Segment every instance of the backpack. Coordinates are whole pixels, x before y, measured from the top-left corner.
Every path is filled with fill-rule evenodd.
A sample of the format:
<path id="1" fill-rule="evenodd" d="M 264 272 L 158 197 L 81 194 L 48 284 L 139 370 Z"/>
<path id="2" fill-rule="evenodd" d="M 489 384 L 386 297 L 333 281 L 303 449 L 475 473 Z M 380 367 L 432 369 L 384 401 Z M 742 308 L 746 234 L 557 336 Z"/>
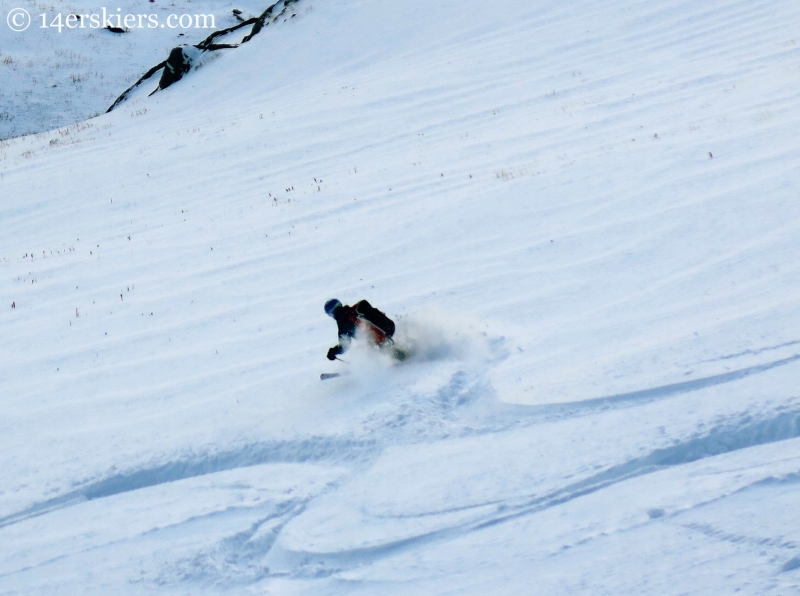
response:
<path id="1" fill-rule="evenodd" d="M 365 299 L 353 306 L 358 316 L 376 327 L 388 337 L 391 338 L 395 331 L 395 323 L 390 319 L 381 311 L 371 306 Z"/>

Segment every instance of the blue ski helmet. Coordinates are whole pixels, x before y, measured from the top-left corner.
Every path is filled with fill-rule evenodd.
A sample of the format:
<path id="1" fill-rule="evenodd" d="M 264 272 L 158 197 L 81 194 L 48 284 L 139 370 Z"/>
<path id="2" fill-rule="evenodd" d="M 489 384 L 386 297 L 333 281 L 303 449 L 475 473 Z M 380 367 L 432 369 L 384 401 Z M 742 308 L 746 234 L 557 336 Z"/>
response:
<path id="1" fill-rule="evenodd" d="M 342 306 L 341 302 L 337 299 L 334 298 L 327 301 L 324 307 L 325 311 L 329 316 L 334 317 L 334 313 L 338 308 Z"/>

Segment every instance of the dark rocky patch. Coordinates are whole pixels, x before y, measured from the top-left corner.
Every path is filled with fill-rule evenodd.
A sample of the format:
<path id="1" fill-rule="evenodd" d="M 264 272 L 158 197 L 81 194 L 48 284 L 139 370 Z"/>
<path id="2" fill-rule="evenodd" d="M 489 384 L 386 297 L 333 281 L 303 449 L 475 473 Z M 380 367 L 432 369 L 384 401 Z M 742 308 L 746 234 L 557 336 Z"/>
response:
<path id="1" fill-rule="evenodd" d="M 238 9 L 234 9 L 234 14 L 241 22 L 233 26 L 213 32 L 205 39 L 193 47 L 203 52 L 209 52 L 236 48 L 250 40 L 272 21 L 276 20 L 285 13 L 288 8 L 300 0 L 279 0 L 267 8 L 257 17 L 242 20 Z M 149 70 L 135 83 L 123 92 L 108 109 L 107 113 L 113 111 L 117 106 L 125 101 L 133 90 L 146 81 L 159 71 L 163 70 L 158 87 L 153 93 L 166 88 L 178 81 L 191 70 L 192 61 L 182 45 L 171 50 L 169 57 Z M 251 26 L 250 32 L 238 43 L 216 43 L 217 39 L 247 26 Z"/>

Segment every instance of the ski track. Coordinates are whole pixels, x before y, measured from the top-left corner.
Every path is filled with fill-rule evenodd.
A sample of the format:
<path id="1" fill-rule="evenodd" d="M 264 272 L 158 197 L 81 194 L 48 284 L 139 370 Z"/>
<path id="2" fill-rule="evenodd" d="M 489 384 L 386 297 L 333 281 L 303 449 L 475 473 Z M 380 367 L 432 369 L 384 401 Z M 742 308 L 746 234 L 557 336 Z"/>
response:
<path id="1" fill-rule="evenodd" d="M 152 468 L 142 469 L 111 476 L 60 496 L 37 504 L 21 512 L 0 518 L 0 527 L 18 523 L 32 517 L 46 514 L 52 511 L 89 500 L 99 499 L 144 488 L 218 472 L 269 463 L 300 463 L 325 461 L 336 463 L 368 458 L 378 447 L 376 441 L 350 439 L 334 437 L 311 437 L 304 440 L 267 442 L 245 446 L 237 450 L 169 462 Z"/>
<path id="2" fill-rule="evenodd" d="M 696 391 L 713 386 L 732 382 L 756 374 L 768 371 L 776 367 L 784 366 L 800 360 L 800 353 L 789 357 L 712 376 L 632 392 L 589 399 L 579 402 L 581 407 L 596 408 L 602 408 L 607 405 L 618 405 L 627 402 L 635 402 L 641 404 L 675 395 Z M 722 360 L 742 355 L 742 354 L 719 358 Z M 545 410 L 556 406 L 539 406 Z M 748 353 L 757 354 L 766 350 L 753 351 Z M 783 345 L 793 345 L 797 342 L 791 342 Z M 571 406 L 560 406 L 568 409 Z"/>
<path id="3" fill-rule="evenodd" d="M 729 425 L 713 428 L 705 435 L 653 452 L 647 456 L 626 462 L 574 484 L 566 486 L 546 495 L 527 500 L 516 498 L 508 502 L 498 501 L 475 503 L 465 507 L 432 512 L 424 515 L 440 515 L 467 510 L 479 510 L 488 506 L 496 510 L 488 515 L 479 515 L 468 523 L 374 547 L 321 555 L 313 552 L 289 552 L 288 557 L 297 566 L 294 572 L 281 571 L 277 576 L 292 575 L 299 577 L 318 577 L 330 575 L 423 545 L 448 541 L 461 536 L 555 507 L 636 477 L 739 450 L 800 437 L 800 410 L 780 414 L 770 419 L 744 422 L 736 426 Z M 794 482 L 793 477 L 786 477 L 780 482 Z M 792 544 L 781 544 L 782 547 L 795 548 Z"/>
<path id="4" fill-rule="evenodd" d="M 114 577 L 140 590 L 333 592 L 398 590 L 460 593 L 467 567 L 448 577 L 433 562 L 426 573 L 443 577 L 440 589 L 406 579 L 368 579 L 371 567 L 407 554 L 425 575 L 424 557 L 502 531 L 593 498 L 610 510 L 628 485 L 731 456 L 746 458 L 761 447 L 787 445 L 733 491 L 726 486 L 675 511 L 655 506 L 613 536 L 621 540 L 652 524 L 752 553 L 770 551 L 767 582 L 755 571 L 737 588 L 796 587 L 798 539 L 705 517 L 706 509 L 762 489 L 797 490 L 800 472 L 791 461 L 772 477 L 769 466 L 792 458 L 800 432 L 797 230 L 798 75 L 797 6 L 741 0 L 647 5 L 617 0 L 577 6 L 504 4 L 475 20 L 477 5 L 392 5 L 370 2 L 314 4 L 296 20 L 207 65 L 151 100 L 135 94 L 115 115 L 0 144 L 1 220 L 11 222 L 0 241 L 1 299 L 17 306 L 0 317 L 9 340 L 0 369 L 7 382 L 9 484 L 0 537 L 8 553 L 0 593 L 25 593 L 28 583 L 47 593 L 80 555 L 88 555 L 89 580 L 111 560 Z M 446 312 L 471 312 L 457 323 L 481 357 L 441 354 L 384 370 L 355 369 L 352 375 L 315 384 L 332 331 L 319 310 L 328 293 L 367 298 L 399 320 L 436 303 Z M 228 490 L 212 511 L 136 527 L 120 537 L 84 533 L 69 515 L 120 512 L 160 487 L 185 497 L 219 485 Z M 506 493 L 475 489 L 467 446 L 485 449 L 487 458 L 512 454 L 507 437 L 542 440 L 566 469 L 510 484 Z M 299 464 L 309 474 L 262 502 L 242 500 L 235 483 L 217 478 L 271 464 Z M 347 488 L 383 465 L 402 472 L 403 457 L 422 464 L 410 481 L 430 487 L 429 503 L 403 502 L 384 486 L 369 486 L 354 498 Z M 72 533 L 86 541 L 73 553 L 26 542 L 17 552 L 1 538 L 51 523 L 59 540 Z M 565 583 L 584 563 L 603 564 L 604 551 L 572 560 L 553 593 L 664 591 L 634 580 L 627 590 Z M 421 451 L 465 456 L 450 462 L 461 478 L 432 478 Z M 555 449 L 561 429 L 619 437 Z M 555 540 L 564 551 L 603 540 L 604 528 Z M 342 469 L 342 477 L 300 490 L 320 470 L 313 466 Z M 515 591 L 479 576 L 469 593 Z M 497 573 L 520 574 L 525 562 L 521 550 L 506 565 Z M 378 538 L 348 523 L 387 522 Z M 709 548 L 694 570 L 704 578 L 717 552 Z M 647 564 L 672 573 L 671 561 L 653 555 Z M 682 580 L 692 581 L 693 562 L 673 579 Z"/>
<path id="5" fill-rule="evenodd" d="M 176 460 L 153 467 L 117 474 L 46 501 L 35 504 L 23 511 L 0 518 L 0 528 L 75 503 L 101 498 L 160 484 L 227 470 L 275 462 L 293 463 L 327 461 L 334 463 L 350 461 L 371 461 L 386 444 L 442 438 L 451 435 L 469 435 L 504 431 L 517 426 L 577 415 L 571 406 L 517 406 L 494 402 L 494 393 L 484 374 L 471 374 L 459 369 L 447 384 L 438 389 L 433 396 L 411 394 L 396 406 L 396 412 L 388 416 L 384 413 L 368 415 L 362 423 L 364 437 L 330 437 L 320 436 L 288 441 L 272 441 L 246 445 L 235 450 Z M 643 403 L 732 381 L 800 359 L 799 355 L 790 358 L 711 377 L 619 395 L 598 398 L 581 402 L 579 406 L 593 411 L 606 410 L 608 405 L 631 401 Z M 482 421 L 484 427 L 461 424 L 457 415 L 459 407 L 481 400 L 491 403 L 493 414 Z"/>
<path id="6" fill-rule="evenodd" d="M 320 575 L 319 569 L 313 573 L 320 577 L 425 543 L 442 541 L 554 507 L 638 476 L 742 449 L 800 437 L 800 410 L 779 413 L 771 418 L 754 420 L 745 415 L 737 425 L 728 423 L 711 428 L 703 435 L 654 451 L 646 456 L 615 465 L 600 473 L 542 496 L 528 499 L 516 497 L 507 502 L 500 500 L 473 503 L 463 507 L 427 512 L 423 517 L 493 507 L 497 512 L 454 527 L 356 552 L 351 551 L 320 557 L 312 553 L 296 553 L 305 569 L 309 564 L 309 557 L 330 572 Z M 312 437 L 302 440 L 264 443 L 246 446 L 235 451 L 175 461 L 150 468 L 115 475 L 0 519 L 0 528 L 76 504 L 194 477 L 267 463 L 306 462 L 355 463 L 370 464 L 387 444 L 385 431 L 382 440 L 330 437 Z M 481 430 L 470 427 L 444 429 L 441 420 L 445 418 L 455 422 L 457 409 L 487 394 L 487 389 L 480 379 L 470 379 L 464 371 L 459 371 L 428 402 L 435 419 L 436 434 L 421 437 L 415 432 L 412 412 L 417 412 L 417 419 L 431 418 L 419 412 L 419 400 L 409 399 L 407 404 L 400 404 L 398 413 L 381 421 L 382 429 L 405 429 L 393 442 L 440 439 L 455 434 L 469 435 L 502 432 L 516 426 L 527 426 L 552 419 L 541 415 L 536 411 L 550 408 L 524 407 L 493 404 L 500 415 L 493 426 Z M 636 393 L 656 399 L 736 380 L 787 362 L 775 362 L 723 375 L 724 381 L 714 377 Z M 225 540 L 225 551 L 237 551 L 264 522 L 274 518 L 270 515 L 246 531 Z M 588 400 L 587 407 L 633 399 L 630 395 Z M 275 536 L 290 518 L 303 512 L 307 500 L 300 506 L 292 503 L 292 512 L 275 531 Z M 247 544 L 249 554 L 237 553 L 235 557 L 256 558 L 252 545 Z M 274 542 L 274 538 L 257 553 L 265 557 Z M 524 408 L 530 419 L 520 421 L 519 416 Z M 293 574 L 281 571 L 276 578 Z M 366 426 L 375 421 L 366 419 Z"/>
<path id="7" fill-rule="evenodd" d="M 558 506 L 643 475 L 743 449 L 800 437 L 800 408 L 757 420 L 745 415 L 738 424 L 726 423 L 709 429 L 701 435 L 623 463 L 542 496 L 472 503 L 468 506 L 429 512 L 422 517 L 474 511 L 475 515 L 468 522 L 379 546 L 321 555 L 313 552 L 280 552 L 281 562 L 290 566 L 274 570 L 264 564 L 284 526 L 302 513 L 314 498 L 287 501 L 279 506 L 279 511 L 258 519 L 248 527 L 189 557 L 173 561 L 152 577 L 141 578 L 165 587 L 185 582 L 231 587 L 276 578 L 323 579 L 420 547 L 443 543 Z M 459 369 L 447 384 L 426 399 L 410 397 L 392 416 L 381 419 L 382 440 L 334 437 L 312 437 L 298 441 L 265 442 L 218 454 L 174 461 L 151 468 L 114 475 L 0 520 L 0 528 L 77 504 L 202 475 L 273 462 L 325 462 L 356 466 L 356 470 L 370 464 L 389 443 L 440 440 L 448 436 L 498 433 L 514 427 L 535 425 L 553 419 L 554 406 L 515 406 L 494 402 L 492 389 L 480 375 L 471 376 Z M 713 377 L 636 393 L 648 402 L 741 379 L 789 363 L 782 360 Z M 458 411 L 488 397 L 497 415 L 485 418 L 489 425 L 482 429 L 458 425 Z M 586 410 L 607 411 L 607 406 L 636 400 L 633 396 L 611 396 L 579 405 Z M 741 541 L 747 538 L 726 535 L 713 527 L 688 523 L 683 527 L 723 540 Z M 376 420 L 369 417 L 363 421 L 369 437 L 373 433 Z M 270 527 L 269 534 L 254 541 L 250 539 L 263 527 Z M 418 436 L 420 420 L 434 433 Z M 44 561 L 32 569 L 43 568 L 63 558 Z M 779 543 L 780 548 L 794 548 L 791 543 Z M 198 520 L 190 519 L 180 525 L 197 524 Z M 154 531 L 161 533 L 173 530 L 162 528 Z M 779 482 L 794 482 L 790 476 Z M 519 419 L 523 409 L 529 416 Z M 786 569 L 793 569 L 790 559 Z"/>

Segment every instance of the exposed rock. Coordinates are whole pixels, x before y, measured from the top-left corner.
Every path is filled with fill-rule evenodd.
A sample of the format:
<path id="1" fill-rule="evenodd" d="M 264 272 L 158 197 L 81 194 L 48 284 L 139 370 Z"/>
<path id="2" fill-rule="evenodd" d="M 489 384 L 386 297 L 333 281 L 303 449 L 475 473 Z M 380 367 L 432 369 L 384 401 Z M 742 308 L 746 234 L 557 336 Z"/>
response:
<path id="1" fill-rule="evenodd" d="M 182 78 L 191 68 L 191 60 L 185 51 L 183 46 L 179 46 L 172 49 L 165 63 L 158 87 L 160 89 L 165 89 Z"/>
<path id="2" fill-rule="evenodd" d="M 300 0 L 279 0 L 267 8 L 262 14 L 257 17 L 242 20 L 240 10 L 234 8 L 233 15 L 242 22 L 230 27 L 215 31 L 204 40 L 195 46 L 180 46 L 172 49 L 167 59 L 152 68 L 140 78 L 137 82 L 122 93 L 109 108 L 106 112 L 110 112 L 127 99 L 130 93 L 160 70 L 163 70 L 158 87 L 153 92 L 166 88 L 178 81 L 191 70 L 192 66 L 203 52 L 215 51 L 235 48 L 251 39 L 261 31 L 270 21 L 274 21 L 284 14 L 288 8 Z M 238 43 L 229 44 L 225 43 L 215 43 L 216 40 L 239 29 L 252 25 L 250 32 Z"/>

